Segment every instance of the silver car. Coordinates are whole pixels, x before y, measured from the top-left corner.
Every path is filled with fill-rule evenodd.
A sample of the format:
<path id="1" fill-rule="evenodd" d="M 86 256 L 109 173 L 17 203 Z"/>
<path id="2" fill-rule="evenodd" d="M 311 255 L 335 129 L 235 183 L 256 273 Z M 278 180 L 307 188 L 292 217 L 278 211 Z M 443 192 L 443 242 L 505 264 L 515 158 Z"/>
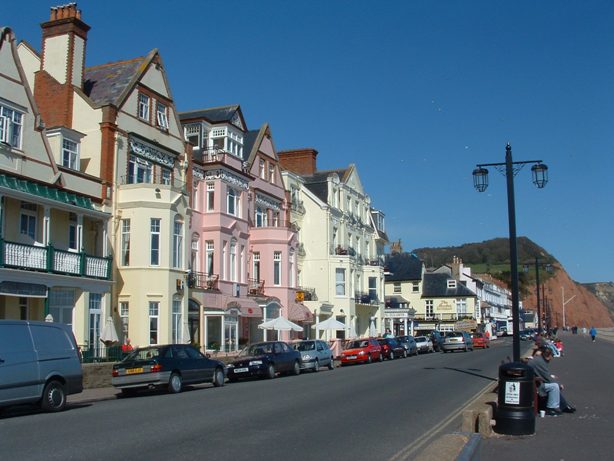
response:
<path id="1" fill-rule="evenodd" d="M 293 348 L 301 354 L 301 361 L 300 366 L 301 370 L 311 369 L 315 372 L 319 371 L 320 367 L 327 366 L 329 370 L 334 370 L 334 363 L 333 354 L 326 342 L 321 340 L 301 340 L 292 344 Z"/>
<path id="2" fill-rule="evenodd" d="M 462 331 L 452 331 L 450 332 L 446 332 L 443 344 L 442 345 L 442 349 L 444 353 L 449 351 L 462 350 L 466 352 L 470 350 L 473 351 L 473 344 L 472 339 L 469 333 Z"/>

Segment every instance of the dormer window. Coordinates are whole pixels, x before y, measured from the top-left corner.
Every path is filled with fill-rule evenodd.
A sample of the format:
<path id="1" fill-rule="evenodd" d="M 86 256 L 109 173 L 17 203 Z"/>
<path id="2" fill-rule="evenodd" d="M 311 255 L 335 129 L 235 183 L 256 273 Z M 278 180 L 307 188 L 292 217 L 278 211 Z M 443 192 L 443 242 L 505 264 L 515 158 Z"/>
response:
<path id="1" fill-rule="evenodd" d="M 0 105 L 0 142 L 6 143 L 16 148 L 21 149 L 21 141 L 23 121 L 23 113 L 8 107 L 4 105 Z"/>
<path id="2" fill-rule="evenodd" d="M 62 145 L 62 166 L 75 170 L 79 170 L 79 144 L 73 140 L 65 138 L 64 137 Z"/>
<path id="3" fill-rule="evenodd" d="M 457 287 L 457 281 L 455 280 L 447 280 L 447 288 L 450 289 L 456 289 Z"/>
<path id="4" fill-rule="evenodd" d="M 167 130 L 169 129 L 168 114 L 168 109 L 166 105 L 158 101 L 156 105 L 156 116 L 157 126 L 162 129 Z"/>
<path id="5" fill-rule="evenodd" d="M 151 98 L 143 93 L 139 93 L 138 102 L 138 117 L 143 120 L 149 122 L 150 118 L 150 112 Z"/>

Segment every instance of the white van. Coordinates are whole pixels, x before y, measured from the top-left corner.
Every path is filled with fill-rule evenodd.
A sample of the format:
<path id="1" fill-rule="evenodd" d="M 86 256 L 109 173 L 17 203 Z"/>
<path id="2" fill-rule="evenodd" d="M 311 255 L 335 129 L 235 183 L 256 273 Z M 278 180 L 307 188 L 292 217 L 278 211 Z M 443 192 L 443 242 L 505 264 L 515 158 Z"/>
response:
<path id="1" fill-rule="evenodd" d="M 58 323 L 12 320 L 0 320 L 0 407 L 26 403 L 38 403 L 44 411 L 60 411 L 64 409 L 67 395 L 83 392 L 83 384 L 80 354 L 72 331 L 68 325 Z"/>

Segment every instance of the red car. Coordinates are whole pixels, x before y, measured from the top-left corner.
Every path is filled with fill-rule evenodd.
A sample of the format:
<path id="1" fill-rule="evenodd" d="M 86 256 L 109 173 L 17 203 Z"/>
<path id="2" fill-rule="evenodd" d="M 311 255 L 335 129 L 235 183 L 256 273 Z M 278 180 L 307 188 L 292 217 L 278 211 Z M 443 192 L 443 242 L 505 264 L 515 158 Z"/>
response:
<path id="1" fill-rule="evenodd" d="M 473 333 L 472 335 L 472 339 L 473 347 L 476 348 L 489 348 L 489 340 L 484 333 L 478 333 Z"/>
<path id="2" fill-rule="evenodd" d="M 376 339 L 371 338 L 367 339 L 362 339 L 352 340 L 347 343 L 344 350 L 342 351 L 341 360 L 341 366 L 356 363 L 370 363 L 373 361 L 382 361 L 383 359 L 382 348 Z"/>

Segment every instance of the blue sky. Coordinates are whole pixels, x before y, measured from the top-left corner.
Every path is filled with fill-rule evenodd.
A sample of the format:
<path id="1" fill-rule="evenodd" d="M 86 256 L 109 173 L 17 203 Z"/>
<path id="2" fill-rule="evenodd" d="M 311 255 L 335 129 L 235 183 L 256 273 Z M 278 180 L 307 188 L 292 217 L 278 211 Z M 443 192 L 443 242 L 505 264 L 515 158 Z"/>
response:
<path id="1" fill-rule="evenodd" d="M 518 235 L 527 236 L 560 260 L 575 281 L 614 281 L 614 193 L 610 179 L 614 171 L 614 2 L 609 0 L 335 1 L 161 1 L 78 1 L 84 21 L 91 26 L 87 47 L 87 66 L 145 55 L 152 48 L 160 49 L 178 111 L 239 103 L 251 130 L 268 121 L 278 150 L 310 146 L 319 150 L 318 169 L 330 169 L 355 164 L 374 206 L 386 213 L 386 228 L 391 241 L 401 239 L 405 250 L 427 246 L 454 246 L 508 235 L 505 177 L 491 169 L 489 190 L 481 194 L 473 189 L 471 173 L 477 163 L 504 162 L 506 142 L 511 143 L 515 161 L 541 159 L 549 166 L 550 182 L 542 191 L 532 186 L 529 166 L 515 178 Z M 0 25 L 12 27 L 17 36 L 40 50 L 40 23 L 49 19 L 49 8 L 62 2 L 27 0 L 3 4 Z"/>

